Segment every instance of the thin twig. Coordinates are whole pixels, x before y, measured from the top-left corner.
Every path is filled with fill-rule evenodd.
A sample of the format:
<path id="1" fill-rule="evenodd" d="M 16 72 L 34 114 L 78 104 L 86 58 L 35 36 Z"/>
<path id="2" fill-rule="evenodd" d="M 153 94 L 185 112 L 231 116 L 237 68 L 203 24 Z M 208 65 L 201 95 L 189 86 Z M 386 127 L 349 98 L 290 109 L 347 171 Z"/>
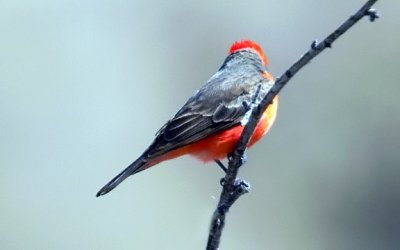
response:
<path id="1" fill-rule="evenodd" d="M 245 153 L 247 146 L 262 115 L 274 98 L 292 77 L 303 67 L 326 48 L 331 48 L 333 42 L 343 34 L 356 23 L 366 15 L 373 21 L 380 17 L 375 9 L 371 9 L 371 6 L 377 2 L 377 0 L 369 0 L 352 16 L 348 19 L 338 28 L 323 40 L 320 44 L 315 40 L 311 43 L 311 48 L 288 69 L 283 75 L 278 78 L 273 86 L 258 106 L 254 107 L 250 118 L 243 131 L 235 150 L 228 156 L 229 163 L 223 183 L 223 187 L 218 205 L 213 215 L 209 233 L 209 237 L 207 245 L 207 250 L 218 250 L 222 231 L 224 227 L 226 214 L 235 201 L 243 194 L 250 191 L 250 184 L 237 178 L 239 167 L 244 164 L 245 158 Z"/>

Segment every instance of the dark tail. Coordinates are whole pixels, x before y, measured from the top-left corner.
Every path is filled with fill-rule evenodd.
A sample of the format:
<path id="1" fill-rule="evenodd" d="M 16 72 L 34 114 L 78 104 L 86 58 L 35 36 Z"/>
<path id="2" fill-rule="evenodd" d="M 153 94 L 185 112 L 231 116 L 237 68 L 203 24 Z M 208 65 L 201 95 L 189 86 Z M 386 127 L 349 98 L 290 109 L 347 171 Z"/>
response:
<path id="1" fill-rule="evenodd" d="M 144 166 L 146 163 L 144 156 L 140 157 L 119 174 L 116 176 L 104 186 L 101 190 L 97 192 L 96 197 L 98 197 L 106 194 L 112 190 L 128 177 L 145 169 Z"/>

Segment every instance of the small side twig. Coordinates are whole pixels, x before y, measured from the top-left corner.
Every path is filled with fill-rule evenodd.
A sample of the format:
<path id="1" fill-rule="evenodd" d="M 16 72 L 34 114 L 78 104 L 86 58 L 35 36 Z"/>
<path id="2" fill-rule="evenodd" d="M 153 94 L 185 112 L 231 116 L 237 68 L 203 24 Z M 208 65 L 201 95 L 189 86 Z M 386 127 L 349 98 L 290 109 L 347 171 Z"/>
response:
<path id="1" fill-rule="evenodd" d="M 245 162 L 245 153 L 247 146 L 262 115 L 268 106 L 272 102 L 274 98 L 295 74 L 321 52 L 327 48 L 331 48 L 334 41 L 338 38 L 365 16 L 369 17 L 370 21 L 375 21 L 379 16 L 376 10 L 370 7 L 378 1 L 376 0 L 369 0 L 360 9 L 320 43 L 315 40 L 311 43 L 311 48 L 277 79 L 274 85 L 263 99 L 257 106 L 253 108 L 251 115 L 243 131 L 240 139 L 235 149 L 228 158 L 229 163 L 223 183 L 223 187 L 218 205 L 213 215 L 210 228 L 207 246 L 207 250 L 215 250 L 219 248 L 221 236 L 225 223 L 226 214 L 235 201 L 242 195 L 250 191 L 250 185 L 246 182 L 241 180 L 237 177 L 239 168 Z"/>

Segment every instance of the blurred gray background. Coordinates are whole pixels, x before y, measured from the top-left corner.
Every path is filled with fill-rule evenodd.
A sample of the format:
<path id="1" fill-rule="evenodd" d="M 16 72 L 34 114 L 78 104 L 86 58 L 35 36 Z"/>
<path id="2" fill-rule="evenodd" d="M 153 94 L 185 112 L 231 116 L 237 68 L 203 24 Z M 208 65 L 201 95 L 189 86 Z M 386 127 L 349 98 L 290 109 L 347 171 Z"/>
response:
<path id="1" fill-rule="evenodd" d="M 187 157 L 163 163 L 129 179 L 107 196 L 95 199 L 95 193 L 108 181 L 139 156 L 153 139 L 155 133 L 178 109 L 221 65 L 232 42 L 245 38 L 254 39 L 262 45 L 270 60 L 270 71 L 277 76 L 310 47 L 312 39 L 322 39 L 363 4 L 365 0 L 347 1 L 286 0 L 250 1 L 216 0 L 212 1 L 83 1 L 63 0 L 13 1 L 0 2 L 0 249 L 204 249 L 211 216 L 221 189 L 219 182 L 222 174 L 215 164 L 206 165 Z M 297 75 L 282 92 L 278 118 L 269 135 L 248 153 L 248 162 L 239 175 L 252 183 L 252 192 L 239 200 L 229 213 L 221 249 L 239 250 L 244 249 L 400 249 L 400 112 L 399 87 L 400 1 L 380 1 L 376 6 L 384 16 L 373 24 L 364 19 Z"/>

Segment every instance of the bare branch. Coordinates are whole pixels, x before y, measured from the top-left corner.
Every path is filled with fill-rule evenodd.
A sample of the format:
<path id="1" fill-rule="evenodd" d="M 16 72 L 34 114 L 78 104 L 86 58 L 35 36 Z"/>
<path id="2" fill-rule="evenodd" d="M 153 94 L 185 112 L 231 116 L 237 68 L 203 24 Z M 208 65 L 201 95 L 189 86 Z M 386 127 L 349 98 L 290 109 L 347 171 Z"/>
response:
<path id="1" fill-rule="evenodd" d="M 376 10 L 370 7 L 378 1 L 376 0 L 369 0 L 352 16 L 348 19 L 338 28 L 319 43 L 315 40 L 311 43 L 311 48 L 301 57 L 281 76 L 277 79 L 274 85 L 257 107 L 254 107 L 250 118 L 243 131 L 235 150 L 228 156 L 229 164 L 223 183 L 223 188 L 217 208 L 213 215 L 208 239 L 207 250 L 215 250 L 219 248 L 220 240 L 225 221 L 225 217 L 230 208 L 233 204 L 241 195 L 250 191 L 250 184 L 237 178 L 239 167 L 243 165 L 246 157 L 245 153 L 247 146 L 262 115 L 274 98 L 292 77 L 302 68 L 321 52 L 327 48 L 331 48 L 333 42 L 343 34 L 361 19 L 365 16 L 369 17 L 370 21 L 375 21 L 379 16 Z"/>

